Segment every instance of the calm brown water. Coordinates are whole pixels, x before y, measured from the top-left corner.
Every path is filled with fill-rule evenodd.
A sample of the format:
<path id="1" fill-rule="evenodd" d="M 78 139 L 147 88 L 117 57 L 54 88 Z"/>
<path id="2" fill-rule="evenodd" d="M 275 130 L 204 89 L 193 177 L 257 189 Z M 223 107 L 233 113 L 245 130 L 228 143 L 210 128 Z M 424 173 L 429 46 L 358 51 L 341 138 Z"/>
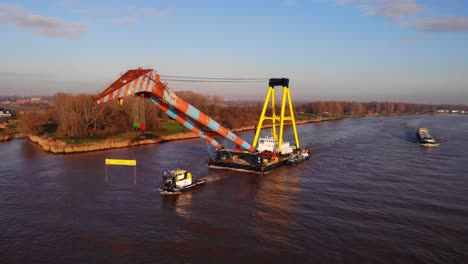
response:
<path id="1" fill-rule="evenodd" d="M 84 154 L 54 155 L 45 153 L 37 146 L 25 140 L 0 144 L 0 263 L 291 263 L 300 261 L 310 263 L 468 263 L 468 116 L 426 116 L 372 117 L 303 125 L 299 129 L 302 145 L 310 146 L 314 153 L 309 161 L 293 167 L 284 167 L 264 176 L 253 174 L 208 169 L 205 165 L 212 150 L 200 139 Z M 206 177 L 209 182 L 204 186 L 177 197 L 161 197 L 157 191 L 163 170 L 178 168 L 187 168 L 197 177 Z M 137 158 L 137 183 L 133 184 L 133 169 L 124 167 L 109 167 L 109 183 L 104 182 L 104 158 Z M 428 149 L 418 146 L 415 134 L 417 127 L 426 127 L 441 143 L 440 147 Z M 247 132 L 242 135 L 250 140 L 254 132 Z"/>

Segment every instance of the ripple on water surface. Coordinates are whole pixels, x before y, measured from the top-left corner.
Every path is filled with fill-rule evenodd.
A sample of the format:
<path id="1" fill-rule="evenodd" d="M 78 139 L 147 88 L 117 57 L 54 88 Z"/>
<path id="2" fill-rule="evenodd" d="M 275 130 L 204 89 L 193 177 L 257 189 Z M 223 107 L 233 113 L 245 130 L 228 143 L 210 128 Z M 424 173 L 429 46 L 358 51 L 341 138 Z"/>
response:
<path id="1" fill-rule="evenodd" d="M 312 153 L 311 160 L 292 167 L 283 167 L 265 175 L 261 175 L 208 169 L 205 165 L 210 153 L 202 140 L 191 140 L 76 155 L 53 155 L 42 152 L 37 146 L 26 141 L 14 141 L 1 145 L 2 158 L 6 159 L 0 166 L 0 253 L 1 263 L 136 262 L 165 263 L 249 262 L 274 263 L 309 262 L 347 263 L 463 263 L 467 261 L 468 235 L 468 172 L 467 147 L 468 116 L 436 116 L 425 115 L 357 118 L 298 126 L 302 146 L 310 146 Z M 163 171 L 176 167 L 187 168 L 198 178 L 206 178 L 207 184 L 177 197 L 161 197 L 157 191 Z M 109 182 L 105 183 L 104 158 L 137 158 L 137 183 L 133 184 L 133 170 L 126 168 L 109 168 Z M 421 148 L 414 135 L 417 127 L 427 127 L 442 144 L 435 148 Z M 246 132 L 241 135 L 250 141 L 254 133 Z M 289 127 L 284 133 L 291 138 L 292 132 Z"/>

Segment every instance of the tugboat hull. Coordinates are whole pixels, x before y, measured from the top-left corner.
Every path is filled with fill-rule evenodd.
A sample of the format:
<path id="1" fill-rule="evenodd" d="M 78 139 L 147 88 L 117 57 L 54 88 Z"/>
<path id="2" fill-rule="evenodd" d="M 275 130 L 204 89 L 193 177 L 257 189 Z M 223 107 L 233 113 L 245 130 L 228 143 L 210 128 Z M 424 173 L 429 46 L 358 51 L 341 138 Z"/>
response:
<path id="1" fill-rule="evenodd" d="M 420 143 L 420 146 L 427 147 L 435 147 L 441 145 L 438 143 Z"/>
<path id="2" fill-rule="evenodd" d="M 159 189 L 161 195 L 178 195 L 185 191 L 194 187 L 201 184 L 203 184 L 206 182 L 203 180 L 197 180 L 192 184 L 188 185 L 182 188 L 175 188 L 172 190 L 166 190 L 162 188 Z"/>
<path id="3" fill-rule="evenodd" d="M 309 156 L 304 156 L 300 155 L 297 157 L 292 157 L 287 160 L 287 164 L 289 165 L 293 165 L 293 166 L 301 162 L 309 159 L 311 157 Z"/>

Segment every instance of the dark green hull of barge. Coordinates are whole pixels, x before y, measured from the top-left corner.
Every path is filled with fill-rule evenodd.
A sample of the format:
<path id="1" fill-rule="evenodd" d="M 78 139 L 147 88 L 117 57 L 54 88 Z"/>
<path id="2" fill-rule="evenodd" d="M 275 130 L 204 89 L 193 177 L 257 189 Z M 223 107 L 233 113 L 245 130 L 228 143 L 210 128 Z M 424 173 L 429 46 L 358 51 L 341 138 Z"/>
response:
<path id="1" fill-rule="evenodd" d="M 212 168 L 221 169 L 227 169 L 260 173 L 265 173 L 273 169 L 286 164 L 289 158 L 279 156 L 276 161 L 271 161 L 267 163 L 264 162 L 264 159 L 259 152 L 252 153 L 244 151 L 226 150 L 222 150 L 217 150 L 216 157 L 212 158 L 208 161 L 208 167 Z"/>

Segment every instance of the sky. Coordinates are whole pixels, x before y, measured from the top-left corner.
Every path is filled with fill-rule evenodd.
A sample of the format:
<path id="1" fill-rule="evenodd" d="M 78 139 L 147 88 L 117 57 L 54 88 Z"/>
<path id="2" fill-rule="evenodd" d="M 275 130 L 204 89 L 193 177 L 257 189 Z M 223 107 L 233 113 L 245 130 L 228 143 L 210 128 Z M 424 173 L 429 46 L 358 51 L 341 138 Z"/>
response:
<path id="1" fill-rule="evenodd" d="M 94 1 L 82 0 L 28 1 L 0 1 L 0 95 L 16 95 L 20 96 L 45 95 L 61 92 L 72 93 L 99 93 L 127 70 L 139 67 L 154 69 L 162 75 L 243 78 L 263 78 L 282 77 L 289 78 L 293 101 L 335 100 L 340 101 L 395 101 L 442 104 L 468 104 L 468 0 L 327 0 L 211 1 L 207 0 L 191 1 L 168 0 L 152 1 Z M 268 87 L 267 81 L 252 83 L 195 83 L 169 82 L 169 87 L 175 90 L 191 90 L 198 93 L 221 96 L 229 100 L 263 100 Z"/>

